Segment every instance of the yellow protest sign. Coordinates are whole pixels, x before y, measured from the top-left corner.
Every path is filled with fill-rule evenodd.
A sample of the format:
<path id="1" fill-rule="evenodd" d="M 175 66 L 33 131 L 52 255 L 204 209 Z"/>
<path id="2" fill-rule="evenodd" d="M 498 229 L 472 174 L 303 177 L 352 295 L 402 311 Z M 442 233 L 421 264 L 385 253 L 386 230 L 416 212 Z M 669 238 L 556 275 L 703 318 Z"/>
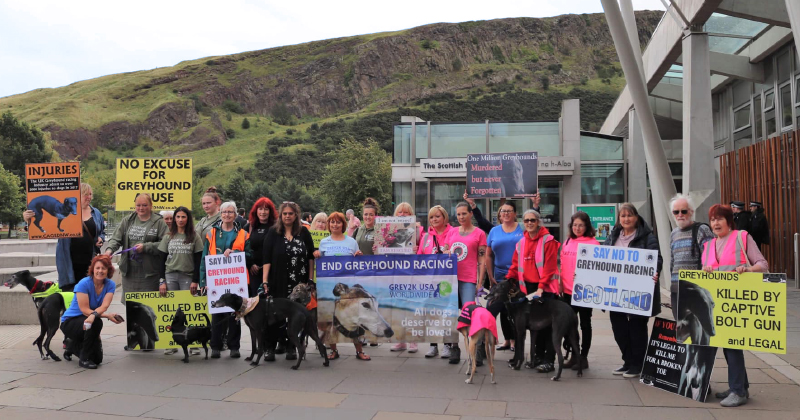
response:
<path id="1" fill-rule="evenodd" d="M 330 232 L 326 231 L 316 230 L 309 230 L 310 233 L 313 240 L 314 246 L 317 250 L 319 247 L 322 239 L 326 238 L 326 237 L 330 236 Z"/>
<path id="2" fill-rule="evenodd" d="M 707 273 L 702 271 L 682 270 L 679 274 L 679 286 L 677 316 L 678 320 L 676 334 L 679 343 L 696 344 L 727 348 L 785 354 L 787 346 L 786 274 L 718 272 Z"/>
<path id="3" fill-rule="evenodd" d="M 118 158 L 116 164 L 116 211 L 135 211 L 135 198 L 138 193 L 149 193 L 153 200 L 153 211 L 168 210 L 173 210 L 179 206 L 185 206 L 191 210 L 192 204 L 192 158 Z"/>
<path id="4" fill-rule="evenodd" d="M 131 350 L 181 348 L 172 339 L 172 334 L 169 330 L 175 313 L 180 309 L 185 313 L 189 326 L 202 326 L 207 325 L 208 315 L 208 300 L 206 296 L 192 296 L 189 290 L 170 291 L 162 298 L 159 292 L 129 292 L 125 293 L 126 305 L 126 324 L 128 336 L 128 346 Z M 203 347 L 197 343 L 193 343 L 188 347 Z"/>

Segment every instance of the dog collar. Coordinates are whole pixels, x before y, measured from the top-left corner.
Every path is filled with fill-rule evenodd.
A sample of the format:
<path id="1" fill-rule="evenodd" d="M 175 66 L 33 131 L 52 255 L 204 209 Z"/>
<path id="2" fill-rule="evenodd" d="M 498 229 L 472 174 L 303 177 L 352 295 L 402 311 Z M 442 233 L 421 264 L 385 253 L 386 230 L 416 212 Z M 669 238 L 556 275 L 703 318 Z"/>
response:
<path id="1" fill-rule="evenodd" d="M 356 338 L 365 334 L 365 329 L 360 326 L 355 330 L 351 331 L 347 329 L 343 326 L 334 314 L 333 321 L 335 326 L 339 332 L 343 335 L 348 338 Z"/>

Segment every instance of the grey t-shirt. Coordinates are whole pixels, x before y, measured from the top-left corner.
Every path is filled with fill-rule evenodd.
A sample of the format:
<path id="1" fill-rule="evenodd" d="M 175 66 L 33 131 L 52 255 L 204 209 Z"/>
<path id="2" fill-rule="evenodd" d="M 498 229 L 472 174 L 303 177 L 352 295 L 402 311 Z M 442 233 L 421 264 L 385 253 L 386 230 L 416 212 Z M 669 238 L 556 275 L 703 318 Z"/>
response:
<path id="1" fill-rule="evenodd" d="M 171 238 L 169 234 L 165 235 L 158 247 L 159 251 L 164 252 L 168 254 L 166 262 L 166 273 L 177 272 L 191 274 L 194 272 L 194 253 L 203 252 L 203 243 L 198 234 L 196 234 L 193 242 L 185 243 L 186 235 L 182 233 L 177 233 Z"/>

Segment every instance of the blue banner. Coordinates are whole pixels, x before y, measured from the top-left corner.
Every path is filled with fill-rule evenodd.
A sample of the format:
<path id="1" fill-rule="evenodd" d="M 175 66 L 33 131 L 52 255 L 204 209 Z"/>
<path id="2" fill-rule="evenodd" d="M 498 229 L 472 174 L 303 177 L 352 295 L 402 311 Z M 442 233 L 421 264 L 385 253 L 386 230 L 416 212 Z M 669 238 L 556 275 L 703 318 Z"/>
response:
<path id="1" fill-rule="evenodd" d="M 456 321 L 458 316 L 457 257 L 453 255 L 397 255 L 324 257 L 316 260 L 317 278 L 318 320 L 323 339 L 326 343 L 349 342 L 362 334 L 372 341 L 393 342 L 443 342 L 448 343 L 457 341 Z"/>

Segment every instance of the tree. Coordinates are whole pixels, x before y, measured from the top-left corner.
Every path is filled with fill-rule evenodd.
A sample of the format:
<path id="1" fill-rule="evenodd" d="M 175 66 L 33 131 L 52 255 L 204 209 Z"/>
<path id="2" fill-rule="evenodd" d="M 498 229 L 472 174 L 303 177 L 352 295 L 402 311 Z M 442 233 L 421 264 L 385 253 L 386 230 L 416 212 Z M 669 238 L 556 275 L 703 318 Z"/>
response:
<path id="1" fill-rule="evenodd" d="M 361 208 L 363 201 L 366 197 L 372 197 L 377 200 L 384 210 L 390 209 L 392 197 L 391 170 L 391 156 L 380 147 L 378 143 L 370 139 L 364 144 L 351 139 L 345 139 L 338 148 L 328 154 L 331 163 L 326 166 L 320 185 L 323 198 L 327 208 L 341 211 L 348 208 L 356 209 Z"/>
<path id="2" fill-rule="evenodd" d="M 273 119 L 277 124 L 282 125 L 294 125 L 294 116 L 290 110 L 285 103 L 279 103 L 272 109 L 272 113 Z"/>
<path id="3" fill-rule="evenodd" d="M 241 125 L 242 129 L 249 129 L 250 127 L 250 123 L 248 119 L 246 118 L 244 118 Z"/>
<path id="4" fill-rule="evenodd" d="M 11 236 L 11 232 L 14 227 L 21 216 L 26 204 L 25 195 L 21 187 L 21 181 L 19 177 L 7 170 L 0 163 L 0 221 L 4 221 L 9 222 L 9 237 Z"/>
<path id="5" fill-rule="evenodd" d="M 302 212 L 307 212 L 316 213 L 321 209 L 320 200 L 311 194 L 308 189 L 300 184 L 295 179 L 284 177 L 280 177 L 269 185 L 270 198 L 275 204 L 277 209 L 283 201 L 292 201 L 296 203 L 300 206 Z"/>
<path id="6" fill-rule="evenodd" d="M 53 153 L 46 143 L 43 133 L 37 128 L 20 121 L 9 112 L 5 112 L 0 119 L 0 163 L 4 168 L 23 180 L 25 179 L 25 163 L 43 163 L 51 161 Z"/>

